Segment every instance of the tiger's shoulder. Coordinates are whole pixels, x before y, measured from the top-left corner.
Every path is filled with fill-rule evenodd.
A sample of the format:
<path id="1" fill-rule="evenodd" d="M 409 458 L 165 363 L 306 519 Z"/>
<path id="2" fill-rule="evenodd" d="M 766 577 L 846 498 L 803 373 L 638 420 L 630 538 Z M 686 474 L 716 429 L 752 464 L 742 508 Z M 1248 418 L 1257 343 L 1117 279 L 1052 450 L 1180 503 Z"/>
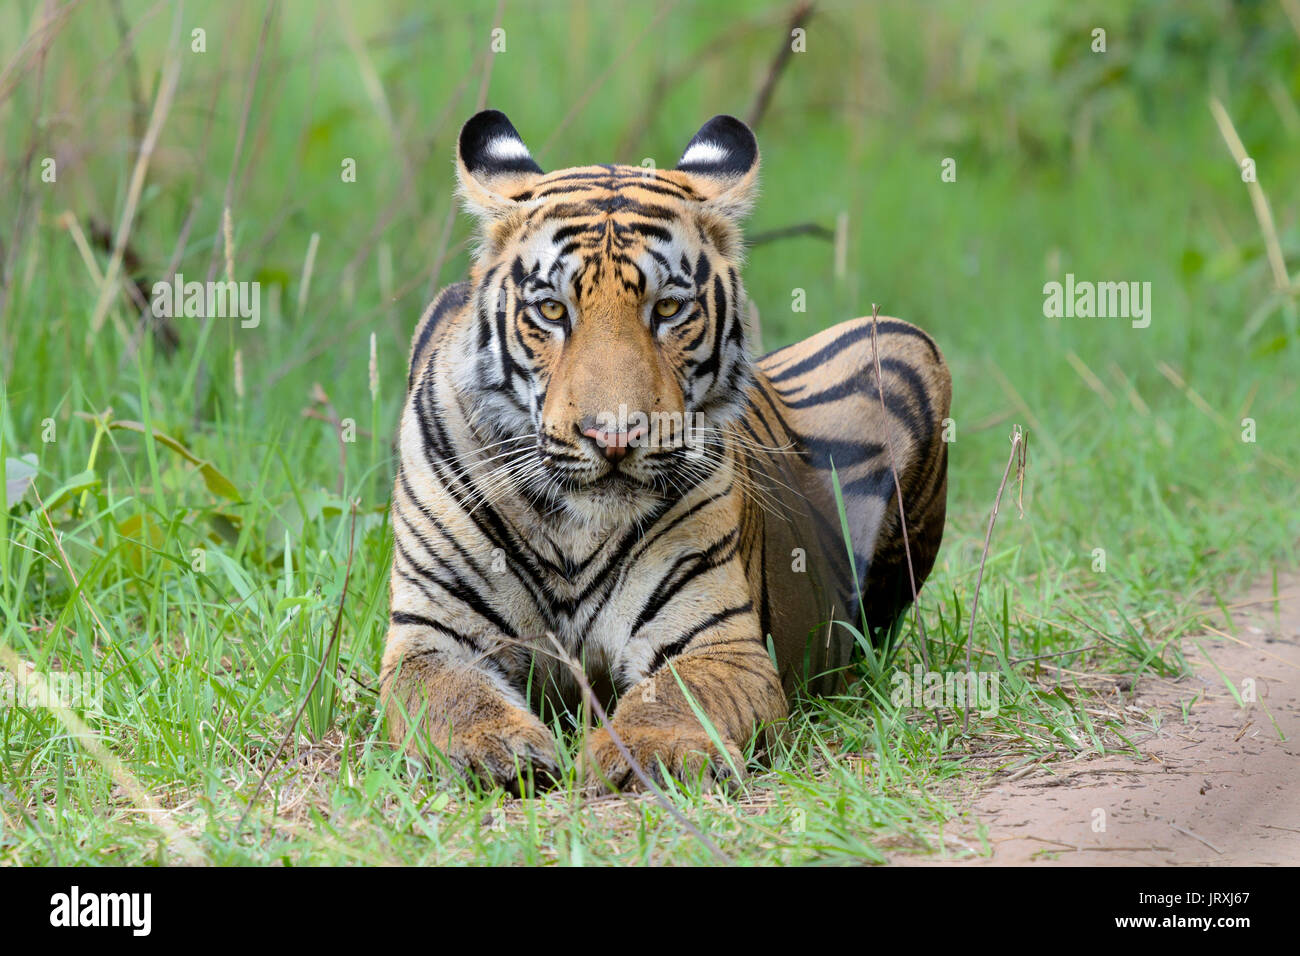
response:
<path id="1" fill-rule="evenodd" d="M 409 363 L 408 390 L 414 385 L 421 369 L 426 366 L 438 339 L 470 305 L 472 285 L 470 281 L 462 281 L 443 288 L 422 314 L 414 332 L 411 345 Z"/>

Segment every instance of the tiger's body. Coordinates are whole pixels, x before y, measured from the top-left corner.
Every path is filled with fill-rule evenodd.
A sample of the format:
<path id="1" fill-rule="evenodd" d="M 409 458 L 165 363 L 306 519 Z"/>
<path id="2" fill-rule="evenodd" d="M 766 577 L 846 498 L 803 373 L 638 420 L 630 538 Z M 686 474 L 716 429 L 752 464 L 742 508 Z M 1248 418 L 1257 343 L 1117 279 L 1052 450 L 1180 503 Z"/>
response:
<path id="1" fill-rule="evenodd" d="M 469 281 L 442 291 L 416 329 L 393 503 L 395 541 L 389 633 L 381 676 L 392 738 L 417 753 L 430 745 L 450 763 L 512 786 L 528 771 L 555 772 L 555 740 L 538 715 L 547 702 L 574 708 L 582 695 L 572 660 L 613 715 L 587 742 L 592 765 L 605 787 L 634 783 L 616 738 L 647 770 L 681 775 L 741 766 L 740 750 L 758 729 L 782 718 L 795 687 L 829 691 L 849 658 L 852 638 L 832 620 L 858 620 L 860 602 L 871 625 L 887 624 L 908 604 L 933 564 L 942 532 L 946 493 L 946 448 L 939 435 L 951 399 L 948 373 L 934 342 L 916 327 L 890 318 L 852 320 L 755 361 L 748 354 L 738 223 L 748 209 L 759 161 L 752 134 L 737 120 L 719 116 L 700 130 L 673 171 L 598 165 L 543 174 L 504 115 L 490 111 L 474 117 L 461 133 L 458 167 L 464 198 L 483 223 L 483 244 Z M 729 760 L 719 760 L 696 705 L 721 735 Z M 832 480 L 832 466 L 842 493 L 852 555 L 846 546 Z M 907 516 L 900 525 L 895 472 Z"/>

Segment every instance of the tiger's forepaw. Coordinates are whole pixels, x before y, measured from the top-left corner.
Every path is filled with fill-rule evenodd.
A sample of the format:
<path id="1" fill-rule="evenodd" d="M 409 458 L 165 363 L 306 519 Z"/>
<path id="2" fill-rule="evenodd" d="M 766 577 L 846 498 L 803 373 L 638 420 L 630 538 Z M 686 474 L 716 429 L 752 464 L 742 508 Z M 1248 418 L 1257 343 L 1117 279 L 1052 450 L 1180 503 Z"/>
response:
<path id="1" fill-rule="evenodd" d="M 444 754 L 454 770 L 471 773 L 483 780 L 498 784 L 516 796 L 531 782 L 538 788 L 551 787 L 560 775 L 554 740 L 549 730 L 531 714 L 512 708 L 498 717 L 456 731 Z"/>
<path id="2" fill-rule="evenodd" d="M 687 783 L 699 783 L 704 790 L 737 787 L 744 778 L 744 759 L 738 747 L 731 741 L 723 737 L 724 755 L 698 723 L 683 723 L 669 726 L 639 726 L 616 728 L 620 740 L 630 755 L 640 766 L 645 775 L 658 786 L 662 786 L 668 777 Z M 587 787 L 600 792 L 642 790 L 644 785 L 606 727 L 592 732 L 587 743 Z"/>

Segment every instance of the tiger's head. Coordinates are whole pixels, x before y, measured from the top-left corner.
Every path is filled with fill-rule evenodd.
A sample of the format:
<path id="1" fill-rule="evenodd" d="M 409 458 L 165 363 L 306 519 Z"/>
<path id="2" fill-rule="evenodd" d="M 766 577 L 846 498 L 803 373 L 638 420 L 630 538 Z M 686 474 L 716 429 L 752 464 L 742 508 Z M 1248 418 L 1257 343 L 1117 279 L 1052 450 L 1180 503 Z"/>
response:
<path id="1" fill-rule="evenodd" d="M 753 373 L 746 337 L 747 303 L 739 272 L 743 249 L 739 226 L 755 194 L 759 161 L 756 139 L 740 120 L 718 115 L 698 130 L 673 169 L 601 164 L 543 173 L 505 114 L 489 110 L 473 116 L 460 133 L 457 165 L 461 197 L 481 225 L 471 281 L 471 312 L 462 355 L 454 357 L 454 384 L 471 409 L 471 421 L 486 441 L 515 442 L 525 462 L 517 470 L 526 495 L 554 511 L 589 522 L 632 521 L 707 477 L 720 460 L 721 428 L 741 414 Z"/>

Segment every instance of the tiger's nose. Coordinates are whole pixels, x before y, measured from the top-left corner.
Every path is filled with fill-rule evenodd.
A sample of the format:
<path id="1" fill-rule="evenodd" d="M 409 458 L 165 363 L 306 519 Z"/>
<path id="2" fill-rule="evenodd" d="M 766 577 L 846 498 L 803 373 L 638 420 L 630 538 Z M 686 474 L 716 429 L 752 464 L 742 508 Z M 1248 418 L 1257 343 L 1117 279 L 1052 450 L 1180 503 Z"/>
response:
<path id="1" fill-rule="evenodd" d="M 645 434 L 646 430 L 645 426 L 640 426 L 623 432 L 603 430 L 597 427 L 590 427 L 582 429 L 582 434 L 593 441 L 606 458 L 612 462 L 617 462 L 623 459 L 626 455 L 630 446 Z"/>

